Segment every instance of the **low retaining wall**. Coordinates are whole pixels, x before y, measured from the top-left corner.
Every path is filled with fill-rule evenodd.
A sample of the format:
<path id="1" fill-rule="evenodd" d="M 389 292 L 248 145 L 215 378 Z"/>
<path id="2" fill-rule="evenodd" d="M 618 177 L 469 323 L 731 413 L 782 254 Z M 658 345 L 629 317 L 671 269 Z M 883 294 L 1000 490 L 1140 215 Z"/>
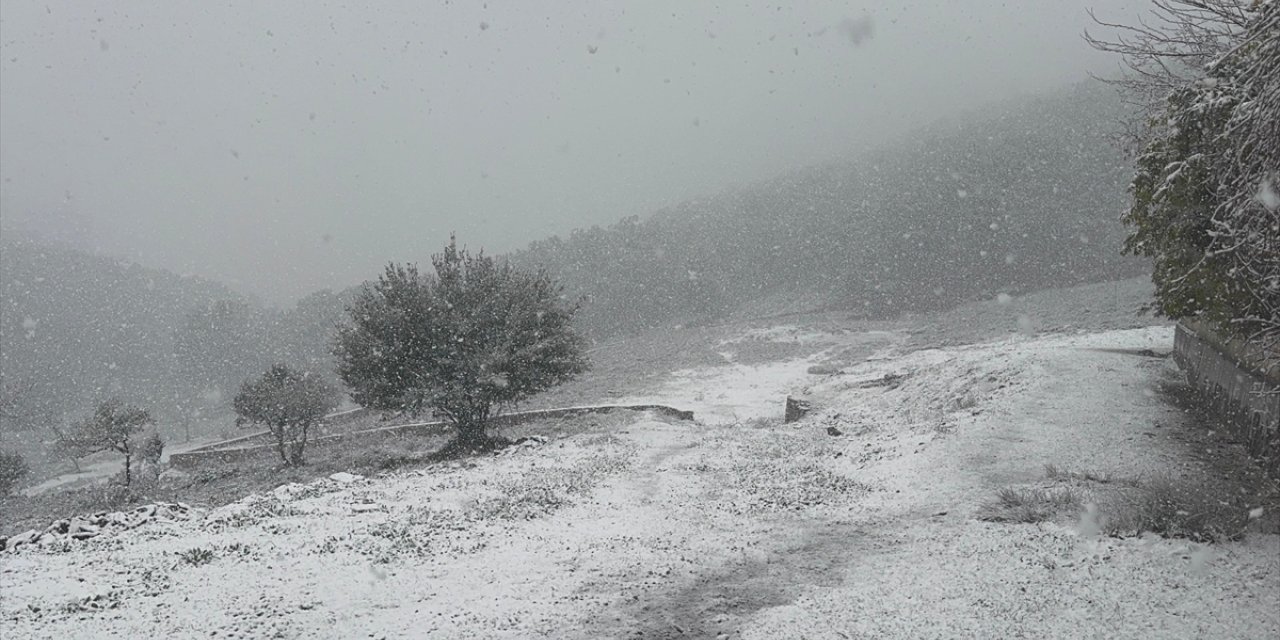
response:
<path id="1" fill-rule="evenodd" d="M 1206 327 L 1179 323 L 1176 328 L 1174 358 L 1186 373 L 1191 385 L 1205 396 L 1210 409 L 1224 420 L 1233 436 L 1245 444 L 1251 454 L 1262 459 L 1273 473 L 1280 472 L 1280 383 L 1276 380 L 1277 372 L 1273 365 L 1261 370 L 1259 363 L 1274 362 L 1275 354 L 1243 350 L 1238 346 L 1234 348 Z"/>
<path id="2" fill-rule="evenodd" d="M 307 444 L 307 450 L 312 451 L 340 444 L 368 444 L 385 439 L 446 434 L 451 427 L 448 422 L 433 421 L 386 426 L 313 438 Z M 276 455 L 275 444 L 246 446 L 236 446 L 247 440 L 259 436 L 259 433 L 217 443 L 189 451 L 170 455 L 169 463 L 172 468 L 186 469 L 212 461 L 226 463 L 242 461 L 264 455 Z M 508 426 L 540 419 L 550 419 L 596 413 L 605 413 L 616 410 L 624 410 L 652 412 L 676 420 L 693 420 L 693 412 L 680 410 L 664 405 L 604 405 L 518 412 L 501 415 L 490 419 L 490 425 L 495 427 Z"/>

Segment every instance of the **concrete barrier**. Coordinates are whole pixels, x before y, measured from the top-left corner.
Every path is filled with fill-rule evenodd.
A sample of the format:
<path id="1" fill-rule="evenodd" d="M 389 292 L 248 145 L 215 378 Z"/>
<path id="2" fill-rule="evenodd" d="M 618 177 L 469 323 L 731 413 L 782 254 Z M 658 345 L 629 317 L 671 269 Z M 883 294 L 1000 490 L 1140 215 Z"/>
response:
<path id="1" fill-rule="evenodd" d="M 1273 351 L 1225 339 L 1205 326 L 1179 322 L 1176 328 L 1174 358 L 1186 374 L 1191 385 L 1203 395 L 1207 408 L 1222 419 L 1232 436 L 1244 444 L 1251 454 L 1263 461 L 1274 476 L 1280 474 L 1280 369 L 1276 368 L 1277 354 Z"/>
<path id="2" fill-rule="evenodd" d="M 446 421 L 431 421 L 385 426 L 313 438 L 307 442 L 307 450 L 312 451 L 342 444 L 370 444 L 386 439 L 447 434 L 452 427 Z M 251 435 L 217 443 L 189 451 L 170 455 L 169 463 L 172 468 L 186 469 L 209 462 L 231 463 L 255 458 L 265 455 L 276 456 L 275 444 L 246 445 L 245 441 L 262 436 L 263 431 Z M 652 412 L 676 420 L 693 420 L 694 413 L 663 405 L 604 405 L 515 412 L 496 416 L 488 423 L 493 427 L 509 426 L 541 419 L 550 419 L 621 410 Z"/>

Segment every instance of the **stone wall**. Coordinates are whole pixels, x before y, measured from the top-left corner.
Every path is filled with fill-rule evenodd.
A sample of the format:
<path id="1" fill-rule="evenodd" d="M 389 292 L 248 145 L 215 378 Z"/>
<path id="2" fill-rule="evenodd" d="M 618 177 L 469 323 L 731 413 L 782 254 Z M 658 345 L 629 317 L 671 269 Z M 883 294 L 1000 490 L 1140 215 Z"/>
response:
<path id="1" fill-rule="evenodd" d="M 247 440 L 262 435 L 257 434 L 217 443 L 186 452 L 172 454 L 169 458 L 170 467 L 187 470 L 200 464 L 214 461 L 228 463 L 276 455 L 275 444 L 247 444 Z M 313 438 L 307 444 L 307 450 L 312 451 L 342 444 L 369 445 L 385 439 L 444 434 L 451 428 L 446 422 L 435 421 L 386 426 Z M 693 413 L 662 405 L 604 405 L 518 412 L 501 415 L 491 419 L 490 425 L 494 427 L 508 426 L 540 419 L 549 419 L 594 413 L 603 413 L 615 410 L 648 411 L 673 420 L 693 420 Z"/>
<path id="2" fill-rule="evenodd" d="M 1201 393 L 1210 410 L 1224 421 L 1232 435 L 1249 449 L 1250 454 L 1262 460 L 1274 474 L 1280 471 L 1280 372 L 1275 365 L 1278 356 L 1272 351 L 1224 339 L 1209 328 L 1191 323 L 1179 323 L 1176 329 L 1174 357 L 1186 373 L 1190 384 Z"/>

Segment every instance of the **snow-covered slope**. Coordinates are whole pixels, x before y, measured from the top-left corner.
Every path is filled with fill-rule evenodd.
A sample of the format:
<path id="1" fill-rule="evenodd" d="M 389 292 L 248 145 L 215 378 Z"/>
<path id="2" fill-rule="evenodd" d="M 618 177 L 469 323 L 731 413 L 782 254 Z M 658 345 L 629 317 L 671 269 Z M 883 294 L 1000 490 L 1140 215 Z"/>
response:
<path id="1" fill-rule="evenodd" d="M 384 477 L 292 485 L 184 520 L 153 524 L 86 543 L 26 549 L 0 557 L 4 637 L 215 637 L 648 638 L 1059 637 L 1262 638 L 1280 635 L 1280 538 L 1253 531 L 1241 541 L 1208 546 L 1184 541 L 1099 536 L 1088 512 L 1036 524 L 995 523 L 978 518 L 1002 487 L 1052 487 L 1065 481 L 1045 478 L 1044 464 L 1134 479 L 1191 465 L 1172 433 L 1181 417 L 1152 391 L 1166 362 L 1132 353 L 1171 347 L 1169 328 L 1149 328 L 899 352 L 895 335 L 812 335 L 784 330 L 741 340 L 825 339 L 832 347 L 808 358 L 754 365 L 734 362 L 734 341 L 724 342 L 725 364 L 678 371 L 640 398 L 693 408 L 705 422 L 674 424 L 641 416 L 627 426 L 506 450 L 500 455 Z M 825 375 L 813 375 L 847 346 L 875 342 L 877 355 Z M 776 418 L 788 393 L 806 394 L 818 408 L 798 424 L 780 425 Z"/>

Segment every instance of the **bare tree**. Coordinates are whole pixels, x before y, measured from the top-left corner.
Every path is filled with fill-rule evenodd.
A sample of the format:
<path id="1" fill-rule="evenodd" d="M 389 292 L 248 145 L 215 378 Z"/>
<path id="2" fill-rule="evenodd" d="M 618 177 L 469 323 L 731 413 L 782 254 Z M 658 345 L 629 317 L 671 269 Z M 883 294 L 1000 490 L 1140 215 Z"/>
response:
<path id="1" fill-rule="evenodd" d="M 1138 18 L 1135 25 L 1103 20 L 1091 9 L 1088 14 L 1106 35 L 1100 37 L 1086 29 L 1083 39 L 1095 49 L 1119 55 L 1127 73 L 1119 77 L 1100 77 L 1102 81 L 1117 86 L 1126 100 L 1138 107 L 1139 114 L 1127 133 L 1138 143 L 1142 138 L 1143 123 L 1163 109 L 1169 94 L 1203 77 L 1209 64 L 1228 51 L 1247 28 L 1250 0 L 1152 0 L 1151 15 Z"/>
<path id="2" fill-rule="evenodd" d="M 148 411 L 125 403 L 117 399 L 112 399 L 99 404 L 91 415 L 78 424 L 74 432 L 68 436 L 68 445 L 87 454 L 102 451 L 114 451 L 124 455 L 124 482 L 127 487 L 132 480 L 132 457 L 138 452 L 139 444 L 134 437 L 147 425 L 155 423 Z"/>

